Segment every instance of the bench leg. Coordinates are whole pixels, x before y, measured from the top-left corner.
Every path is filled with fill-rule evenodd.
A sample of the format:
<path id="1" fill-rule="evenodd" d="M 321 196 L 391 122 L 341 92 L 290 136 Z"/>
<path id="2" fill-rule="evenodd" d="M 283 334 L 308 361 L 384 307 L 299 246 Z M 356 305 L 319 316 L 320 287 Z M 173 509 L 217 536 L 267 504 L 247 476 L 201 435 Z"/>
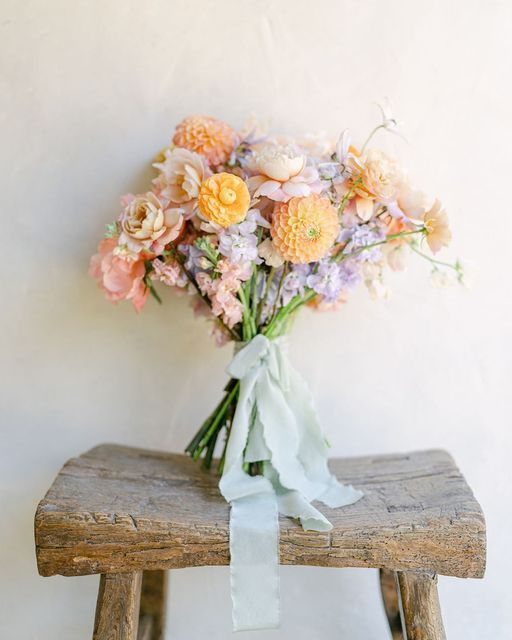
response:
<path id="1" fill-rule="evenodd" d="M 391 634 L 393 640 L 403 640 L 402 625 L 400 611 L 400 607 L 397 588 L 397 579 L 396 572 L 385 569 L 380 569 L 379 575 L 380 579 L 380 587 L 385 611 Z"/>
<path id="2" fill-rule="evenodd" d="M 437 576 L 429 572 L 397 572 L 398 589 L 404 635 L 407 640 L 446 640 L 446 637 L 442 620 L 437 589 Z"/>
<path id="3" fill-rule="evenodd" d="M 138 640 L 163 640 L 164 635 L 167 588 L 167 572 L 161 570 L 143 571 L 139 629 Z"/>
<path id="4" fill-rule="evenodd" d="M 137 640 L 142 571 L 127 573 L 101 574 L 100 581 L 93 635 L 93 640 Z"/>

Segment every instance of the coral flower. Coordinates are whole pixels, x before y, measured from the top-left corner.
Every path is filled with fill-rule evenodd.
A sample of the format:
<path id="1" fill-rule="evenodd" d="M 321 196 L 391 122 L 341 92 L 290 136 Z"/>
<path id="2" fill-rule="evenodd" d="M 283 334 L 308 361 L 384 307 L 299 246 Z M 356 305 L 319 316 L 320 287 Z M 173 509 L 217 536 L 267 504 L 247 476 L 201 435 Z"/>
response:
<path id="1" fill-rule="evenodd" d="M 178 147 L 182 147 L 201 154 L 213 165 L 218 165 L 226 162 L 238 143 L 238 137 L 235 131 L 227 124 L 213 117 L 205 116 L 192 116 L 184 119 L 177 127 L 172 142 Z"/>
<path id="2" fill-rule="evenodd" d="M 245 219 L 250 205 L 250 195 L 246 184 L 241 178 L 229 173 L 222 172 L 214 175 L 204 181 L 200 188 L 198 204 L 200 212 L 208 220 L 225 227 L 238 223 Z"/>
<path id="3" fill-rule="evenodd" d="M 297 264 L 304 264 L 319 260 L 324 257 L 332 246 L 339 232 L 339 223 L 337 213 L 328 198 L 322 198 L 315 194 L 305 197 L 294 197 L 286 203 L 277 203 L 274 210 L 271 231 L 274 246 L 283 258 Z"/>
<path id="4" fill-rule="evenodd" d="M 430 210 L 425 213 L 423 219 L 426 230 L 427 242 L 432 252 L 437 253 L 443 247 L 447 247 L 451 240 L 451 234 L 448 223 L 448 218 L 439 200 L 436 200 Z"/>
<path id="5" fill-rule="evenodd" d="M 98 246 L 98 253 L 91 258 L 89 274 L 97 280 L 98 284 L 103 290 L 107 299 L 112 302 L 117 302 L 123 300 L 131 300 L 137 312 L 141 311 L 148 297 L 149 290 L 144 283 L 145 268 L 144 260 L 137 255 L 133 258 L 126 258 L 116 254 L 115 250 L 119 239 L 113 237 L 101 241 Z"/>

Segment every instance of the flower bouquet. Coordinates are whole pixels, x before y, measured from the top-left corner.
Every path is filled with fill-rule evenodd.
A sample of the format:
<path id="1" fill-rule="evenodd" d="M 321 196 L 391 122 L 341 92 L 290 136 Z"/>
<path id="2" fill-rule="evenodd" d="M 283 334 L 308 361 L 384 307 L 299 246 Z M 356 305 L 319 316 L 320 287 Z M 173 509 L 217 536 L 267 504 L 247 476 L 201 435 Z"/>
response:
<path id="1" fill-rule="evenodd" d="M 150 295 L 160 302 L 158 286 L 163 285 L 190 296 L 195 314 L 206 317 L 218 345 L 235 342 L 235 354 L 228 370 L 230 377 L 221 400 L 190 441 L 186 451 L 208 469 L 215 463 L 221 477 L 220 490 L 231 505 L 230 540 L 235 629 L 277 626 L 277 511 L 298 519 L 305 529 L 328 530 L 331 523 L 310 503 L 317 499 L 332 507 L 354 503 L 363 493 L 339 483 L 327 469 L 327 447 L 306 385 L 287 359 L 284 338 L 300 308 L 319 310 L 336 309 L 346 303 L 351 292 L 362 282 L 374 298 L 389 295 L 384 280 L 385 269 L 402 270 L 410 253 L 427 260 L 438 278 L 452 272 L 460 281 L 464 278 L 460 263 L 439 262 L 433 255 L 450 243 L 450 233 L 446 214 L 438 200 L 431 202 L 413 186 L 397 162 L 370 144 L 379 130 L 396 131 L 396 122 L 385 106 L 382 121 L 360 147 L 352 146 L 347 130 L 335 142 L 312 137 L 297 140 L 269 136 L 254 123 L 240 132 L 212 117 L 195 116 L 184 119 L 175 130 L 172 142 L 153 163 L 157 173 L 147 193 L 123 196 L 121 214 L 108 228 L 89 269 L 110 301 L 130 300 L 137 311 L 141 311 Z M 257 585 L 250 566 L 259 565 Z M 247 546 L 248 531 L 256 532 Z"/>

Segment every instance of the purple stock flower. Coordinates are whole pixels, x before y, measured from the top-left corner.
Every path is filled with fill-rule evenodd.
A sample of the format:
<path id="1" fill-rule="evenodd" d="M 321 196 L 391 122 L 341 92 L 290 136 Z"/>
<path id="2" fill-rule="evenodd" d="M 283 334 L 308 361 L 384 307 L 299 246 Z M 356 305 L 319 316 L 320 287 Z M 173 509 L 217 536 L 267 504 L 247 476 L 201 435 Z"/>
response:
<path id="1" fill-rule="evenodd" d="M 228 231 L 220 235 L 218 250 L 224 256 L 231 262 L 237 264 L 249 261 L 260 265 L 261 261 L 258 255 L 257 244 L 257 237 L 254 235 L 244 235 Z"/>
<path id="2" fill-rule="evenodd" d="M 289 273 L 284 278 L 282 289 L 282 301 L 283 305 L 287 305 L 296 294 L 304 295 L 307 279 L 311 271 L 309 265 L 295 265 Z"/>
<path id="3" fill-rule="evenodd" d="M 238 263 L 250 261 L 260 265 L 262 261 L 258 256 L 256 231 L 258 226 L 263 226 L 268 227 L 269 223 L 263 218 L 257 209 L 252 209 L 248 213 L 245 219 L 240 223 L 229 227 L 219 234 L 219 252 L 233 263 Z"/>
<path id="4" fill-rule="evenodd" d="M 354 259 L 348 259 L 338 264 L 340 277 L 342 282 L 342 289 L 352 290 L 362 281 L 361 268 L 361 263 Z"/>
<path id="5" fill-rule="evenodd" d="M 348 255 L 365 247 L 385 240 L 385 233 L 383 229 L 375 226 L 371 226 L 367 224 L 357 225 L 348 229 L 343 229 L 338 239 L 339 242 L 348 242 L 343 252 L 344 254 Z M 371 247 L 373 248 L 360 252 L 357 257 L 360 261 L 376 262 L 381 259 L 381 247 Z"/>
<path id="6" fill-rule="evenodd" d="M 194 274 L 199 270 L 202 269 L 200 261 L 204 256 L 203 252 L 199 249 L 193 245 L 183 244 L 178 245 L 178 249 L 182 254 L 186 256 L 185 266 L 187 270 Z"/>
<path id="7" fill-rule="evenodd" d="M 318 268 L 315 273 L 309 275 L 306 280 L 307 286 L 311 288 L 317 293 L 323 296 L 326 303 L 335 302 L 338 298 L 343 288 L 344 283 L 341 274 L 340 267 L 338 264 L 327 261 L 319 262 Z"/>

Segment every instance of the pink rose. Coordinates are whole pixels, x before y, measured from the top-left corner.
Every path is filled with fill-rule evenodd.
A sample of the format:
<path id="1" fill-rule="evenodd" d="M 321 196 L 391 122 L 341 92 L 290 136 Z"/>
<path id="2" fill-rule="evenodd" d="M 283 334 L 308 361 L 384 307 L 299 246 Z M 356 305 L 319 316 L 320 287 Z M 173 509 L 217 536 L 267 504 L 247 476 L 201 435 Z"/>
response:
<path id="1" fill-rule="evenodd" d="M 91 258 L 89 274 L 98 281 L 98 285 L 102 288 L 108 300 L 112 302 L 117 302 L 121 300 L 131 300 L 133 305 L 137 312 L 141 311 L 147 299 L 149 292 L 144 283 L 145 267 L 143 259 L 116 255 L 114 251 L 118 245 L 118 238 L 112 237 L 101 241 L 98 246 L 98 253 Z"/>

